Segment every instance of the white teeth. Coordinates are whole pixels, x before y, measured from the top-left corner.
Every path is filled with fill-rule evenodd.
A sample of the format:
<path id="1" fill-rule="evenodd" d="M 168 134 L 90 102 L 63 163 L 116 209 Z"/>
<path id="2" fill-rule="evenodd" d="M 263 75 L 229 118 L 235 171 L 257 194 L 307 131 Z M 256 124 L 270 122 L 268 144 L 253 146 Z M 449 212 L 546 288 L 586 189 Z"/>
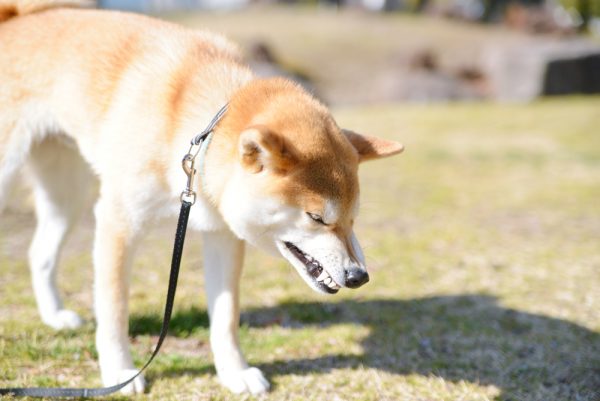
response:
<path id="1" fill-rule="evenodd" d="M 323 281 L 330 276 L 328 274 L 324 269 L 317 279 L 317 281 Z"/>
<path id="2" fill-rule="evenodd" d="M 337 283 L 332 280 L 331 281 L 327 283 L 328 282 L 324 283 L 331 289 L 336 290 L 341 288 Z"/>
<path id="3" fill-rule="evenodd" d="M 325 285 L 334 290 L 340 289 L 341 287 L 334 281 L 333 280 L 325 270 L 324 269 L 317 279 L 318 282 Z"/>

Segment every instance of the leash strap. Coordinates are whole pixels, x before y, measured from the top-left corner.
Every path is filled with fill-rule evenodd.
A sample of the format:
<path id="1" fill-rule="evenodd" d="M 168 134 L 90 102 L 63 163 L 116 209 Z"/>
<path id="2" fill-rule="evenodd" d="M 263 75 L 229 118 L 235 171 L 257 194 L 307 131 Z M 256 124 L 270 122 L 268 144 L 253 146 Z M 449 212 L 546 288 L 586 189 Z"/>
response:
<path id="1" fill-rule="evenodd" d="M 158 353 L 167 334 L 172 313 L 184 243 L 189 214 L 192 203 L 183 200 L 181 207 L 177 227 L 174 244 L 168 289 L 165 306 L 163 322 L 158 341 L 151 356 L 144 366 L 140 369 L 138 373 L 126 381 L 113 386 L 101 388 L 43 388 L 39 387 L 31 388 L 0 388 L 0 395 L 5 395 L 37 397 L 72 397 L 81 398 L 107 395 L 116 392 L 129 384 L 139 376 L 150 364 Z"/>
<path id="2" fill-rule="evenodd" d="M 222 118 L 226 112 L 228 108 L 228 104 L 225 104 L 217 113 L 213 118 L 207 127 L 200 133 L 195 136 L 191 141 L 192 146 L 196 145 L 200 145 L 203 140 L 211 133 L 212 133 L 215 127 Z"/>

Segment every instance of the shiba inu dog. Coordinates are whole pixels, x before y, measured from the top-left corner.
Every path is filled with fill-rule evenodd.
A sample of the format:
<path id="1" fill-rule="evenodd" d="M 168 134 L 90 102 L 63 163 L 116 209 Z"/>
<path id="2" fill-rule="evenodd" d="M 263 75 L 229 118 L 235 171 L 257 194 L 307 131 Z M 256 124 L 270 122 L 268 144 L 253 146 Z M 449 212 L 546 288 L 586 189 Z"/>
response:
<path id="1" fill-rule="evenodd" d="M 34 290 L 42 321 L 56 329 L 78 327 L 82 319 L 63 307 L 55 283 L 56 266 L 64 239 L 80 213 L 87 207 L 91 184 L 98 179 L 99 190 L 94 209 L 96 223 L 93 255 L 95 287 L 96 341 L 103 383 L 110 386 L 130 377 L 135 370 L 130 353 L 128 333 L 128 297 L 129 271 L 136 243 L 154 222 L 162 218 L 175 219 L 185 178 L 181 170 L 181 159 L 194 135 L 227 103 L 229 108 L 216 127 L 195 183 L 198 198 L 190 216 L 190 229 L 202 231 L 212 351 L 219 380 L 233 392 L 261 393 L 270 387 L 260 370 L 247 365 L 238 342 L 238 284 L 242 267 L 245 242 L 287 259 L 312 290 L 333 295 L 343 288 L 358 288 L 369 280 L 363 254 L 352 229 L 359 207 L 358 165 L 363 161 L 401 153 L 402 144 L 340 129 L 326 107 L 295 84 L 283 79 L 257 79 L 242 62 L 235 46 L 220 35 L 189 30 L 158 20 L 128 13 L 56 7 L 78 1 L 0 1 L 0 207 L 22 164 L 28 164 L 33 177 L 37 224 L 29 255 Z M 143 392 L 145 384 L 141 376 L 123 390 L 127 393 Z"/>

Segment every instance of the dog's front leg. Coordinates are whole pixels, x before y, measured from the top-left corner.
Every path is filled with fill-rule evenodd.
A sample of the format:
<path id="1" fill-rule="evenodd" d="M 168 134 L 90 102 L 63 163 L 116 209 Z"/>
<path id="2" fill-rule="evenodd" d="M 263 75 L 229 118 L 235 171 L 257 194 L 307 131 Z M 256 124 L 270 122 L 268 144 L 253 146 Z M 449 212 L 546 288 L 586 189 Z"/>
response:
<path id="1" fill-rule="evenodd" d="M 242 268 L 244 252 L 244 243 L 228 231 L 204 233 L 204 262 L 206 289 L 210 322 L 210 341 L 218 376 L 222 384 L 233 392 L 238 393 L 248 391 L 252 393 L 261 393 L 269 389 L 269 384 L 259 369 L 248 366 L 240 350 L 238 338 L 239 314 L 239 281 Z"/>
<path id="2" fill-rule="evenodd" d="M 96 227 L 94 247 L 95 293 L 95 309 L 97 322 L 96 343 L 103 383 L 106 386 L 114 385 L 128 379 L 136 373 L 131 357 L 128 333 L 128 299 L 130 268 L 130 261 L 132 257 L 135 235 L 123 214 L 123 208 L 119 203 L 102 198 L 95 207 Z M 121 391 L 127 394 L 140 393 L 144 392 L 145 382 L 141 375 Z"/>

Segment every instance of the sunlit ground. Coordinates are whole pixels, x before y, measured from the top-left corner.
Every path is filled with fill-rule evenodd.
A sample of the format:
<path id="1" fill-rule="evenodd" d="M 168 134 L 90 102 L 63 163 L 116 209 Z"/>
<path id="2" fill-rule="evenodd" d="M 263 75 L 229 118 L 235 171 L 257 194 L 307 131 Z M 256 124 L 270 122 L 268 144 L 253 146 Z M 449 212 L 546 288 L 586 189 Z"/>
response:
<path id="1" fill-rule="evenodd" d="M 271 393 L 259 399 L 272 400 L 598 400 L 600 385 L 600 209 L 597 204 L 600 197 L 600 99 L 564 99 L 521 105 L 493 105 L 387 106 L 335 110 L 339 124 L 403 141 L 408 149 L 400 156 L 362 166 L 362 209 L 357 228 L 369 261 L 372 282 L 362 288 L 327 298 L 311 292 L 287 263 L 250 250 L 242 286 L 243 311 L 241 341 L 250 361 L 263 369 L 274 385 Z M 56 333 L 41 324 L 32 298 L 25 252 L 34 226 L 31 213 L 12 209 L 0 216 L 0 385 L 99 385 L 91 306 L 92 273 L 90 256 L 91 218 L 85 219 L 65 252 L 60 278 L 67 306 L 80 312 L 89 322 L 79 331 Z M 208 346 L 208 333 L 198 235 L 192 235 L 187 243 L 171 336 L 147 375 L 150 393 L 138 399 L 241 400 L 221 388 L 216 380 Z M 131 331 L 138 366 L 146 360 L 159 332 L 175 220 L 171 226 L 154 231 L 140 249 L 135 264 L 132 290 Z"/>

